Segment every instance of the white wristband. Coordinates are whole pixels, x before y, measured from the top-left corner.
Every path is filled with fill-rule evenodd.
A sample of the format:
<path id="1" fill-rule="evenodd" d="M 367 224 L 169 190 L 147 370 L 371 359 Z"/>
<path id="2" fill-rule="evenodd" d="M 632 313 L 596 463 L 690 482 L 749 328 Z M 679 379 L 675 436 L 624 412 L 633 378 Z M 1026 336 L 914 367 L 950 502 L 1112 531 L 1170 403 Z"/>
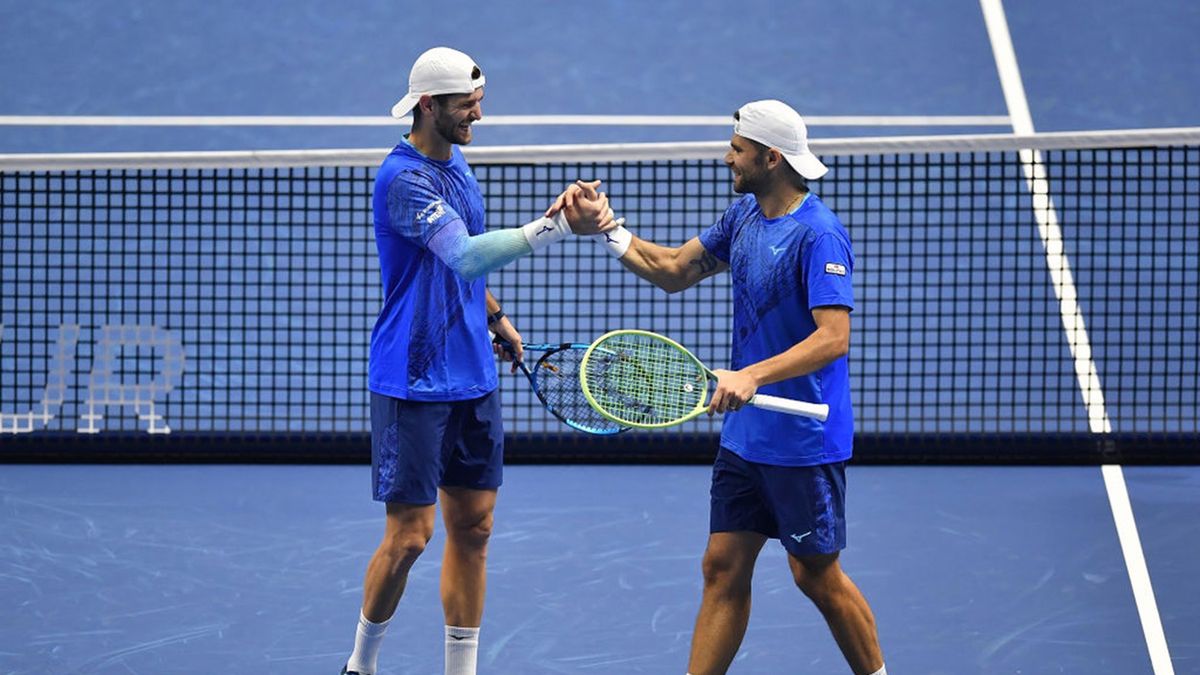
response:
<path id="1" fill-rule="evenodd" d="M 521 228 L 526 239 L 532 250 L 536 251 L 569 236 L 572 232 L 563 212 L 559 211 L 553 218 L 540 218 L 525 225 Z"/>
<path id="2" fill-rule="evenodd" d="M 616 228 L 607 232 L 591 236 L 595 241 L 604 247 L 614 258 L 621 258 L 626 252 L 631 244 L 633 236 L 630 231 L 622 226 Z"/>

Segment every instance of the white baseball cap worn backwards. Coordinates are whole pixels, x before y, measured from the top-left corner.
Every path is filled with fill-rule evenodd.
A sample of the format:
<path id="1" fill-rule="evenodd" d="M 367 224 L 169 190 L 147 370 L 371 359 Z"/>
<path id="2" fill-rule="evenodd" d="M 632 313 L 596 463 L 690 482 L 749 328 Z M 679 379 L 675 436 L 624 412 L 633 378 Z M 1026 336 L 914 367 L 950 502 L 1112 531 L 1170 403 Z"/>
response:
<path id="1" fill-rule="evenodd" d="M 435 47 L 425 52 L 418 57 L 410 72 L 408 93 L 392 107 L 392 117 L 399 118 L 406 116 L 424 95 L 459 94 L 469 94 L 485 84 L 485 78 L 476 63 L 465 53 L 446 47 Z"/>
<path id="2" fill-rule="evenodd" d="M 808 149 L 806 125 L 800 115 L 788 105 L 778 100 L 762 100 L 745 104 L 738 111 L 734 126 L 735 134 L 761 143 L 780 152 L 794 169 L 805 179 L 814 180 L 823 176 L 829 169 Z"/>

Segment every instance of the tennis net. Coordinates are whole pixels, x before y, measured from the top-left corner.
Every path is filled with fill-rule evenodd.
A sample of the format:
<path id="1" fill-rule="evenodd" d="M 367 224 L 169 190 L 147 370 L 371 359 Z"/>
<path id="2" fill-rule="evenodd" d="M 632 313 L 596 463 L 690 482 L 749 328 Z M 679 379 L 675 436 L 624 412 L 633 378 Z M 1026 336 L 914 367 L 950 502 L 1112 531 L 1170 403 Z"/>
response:
<path id="1" fill-rule="evenodd" d="M 851 368 L 859 458 L 865 461 L 1196 461 L 1200 421 L 1200 128 L 1149 131 L 830 140 L 811 144 L 832 170 L 812 186 L 847 225 L 857 254 Z M 367 350 L 381 295 L 370 211 L 374 171 L 386 150 L 0 156 L 0 459 L 356 460 L 368 452 Z M 576 178 L 600 178 L 616 209 L 640 237 L 678 246 L 715 221 L 734 197 L 722 143 L 466 148 L 486 197 L 489 228 L 514 227 L 538 215 L 562 188 Z M 728 362 L 732 310 L 727 274 L 670 297 L 631 275 L 589 241 L 569 241 L 492 273 L 489 284 L 528 341 L 588 341 L 613 328 L 640 328 L 671 335 L 714 367 Z M 511 460 L 692 460 L 712 455 L 720 425 L 717 418 L 655 433 L 597 439 L 570 432 L 542 410 L 522 380 L 502 376 Z"/>

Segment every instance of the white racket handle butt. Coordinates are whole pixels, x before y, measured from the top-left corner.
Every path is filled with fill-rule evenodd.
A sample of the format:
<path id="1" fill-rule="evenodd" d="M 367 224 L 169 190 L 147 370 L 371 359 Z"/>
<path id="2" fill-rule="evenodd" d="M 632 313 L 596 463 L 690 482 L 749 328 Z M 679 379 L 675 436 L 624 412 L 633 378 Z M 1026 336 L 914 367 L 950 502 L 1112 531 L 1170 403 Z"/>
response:
<path id="1" fill-rule="evenodd" d="M 817 404 L 769 395 L 757 394 L 750 399 L 749 403 L 756 407 L 777 412 L 813 418 L 823 422 L 827 419 L 830 407 L 826 404 Z"/>

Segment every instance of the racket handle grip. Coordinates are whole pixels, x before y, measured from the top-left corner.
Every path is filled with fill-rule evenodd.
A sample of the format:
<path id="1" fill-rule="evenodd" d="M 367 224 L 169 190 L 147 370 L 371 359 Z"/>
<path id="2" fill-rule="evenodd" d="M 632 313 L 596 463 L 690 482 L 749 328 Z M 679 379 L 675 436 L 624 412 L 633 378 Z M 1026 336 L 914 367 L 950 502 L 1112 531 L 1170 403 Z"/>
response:
<path id="1" fill-rule="evenodd" d="M 777 412 L 813 418 L 823 422 L 827 419 L 830 407 L 826 404 L 817 404 L 769 395 L 757 394 L 750 399 L 749 403 L 756 407 Z"/>

